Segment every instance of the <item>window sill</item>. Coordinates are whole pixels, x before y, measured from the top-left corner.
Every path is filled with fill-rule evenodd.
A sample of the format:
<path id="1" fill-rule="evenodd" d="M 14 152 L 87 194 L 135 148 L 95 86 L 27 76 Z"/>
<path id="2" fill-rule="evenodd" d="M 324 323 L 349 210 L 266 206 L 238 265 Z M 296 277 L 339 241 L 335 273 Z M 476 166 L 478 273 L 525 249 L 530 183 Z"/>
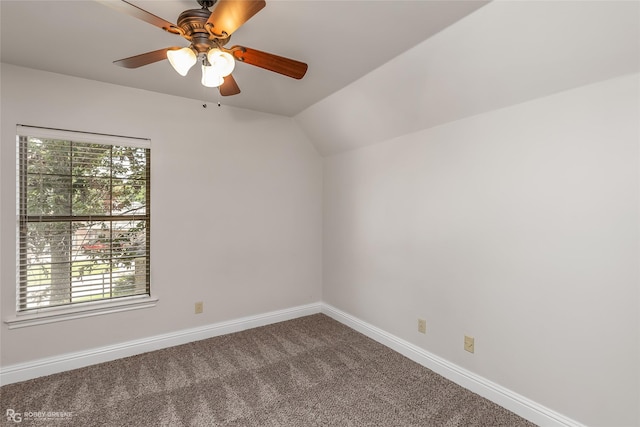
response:
<path id="1" fill-rule="evenodd" d="M 14 329 L 58 322 L 126 311 L 155 307 L 158 301 L 158 297 L 142 296 L 119 299 L 118 301 L 103 301 L 84 304 L 72 307 L 43 309 L 32 311 L 28 313 L 18 313 L 15 316 L 4 321 L 8 326 L 9 329 Z"/>

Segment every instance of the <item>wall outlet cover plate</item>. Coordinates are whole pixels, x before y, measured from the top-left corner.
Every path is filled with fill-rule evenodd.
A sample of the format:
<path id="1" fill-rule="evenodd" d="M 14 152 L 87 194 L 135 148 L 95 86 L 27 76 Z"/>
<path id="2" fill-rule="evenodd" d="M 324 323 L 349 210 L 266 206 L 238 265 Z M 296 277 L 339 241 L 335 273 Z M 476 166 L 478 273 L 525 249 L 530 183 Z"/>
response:
<path id="1" fill-rule="evenodd" d="M 464 350 L 465 350 L 471 353 L 474 353 L 474 338 L 469 336 L 466 336 L 465 334 L 464 341 Z"/>

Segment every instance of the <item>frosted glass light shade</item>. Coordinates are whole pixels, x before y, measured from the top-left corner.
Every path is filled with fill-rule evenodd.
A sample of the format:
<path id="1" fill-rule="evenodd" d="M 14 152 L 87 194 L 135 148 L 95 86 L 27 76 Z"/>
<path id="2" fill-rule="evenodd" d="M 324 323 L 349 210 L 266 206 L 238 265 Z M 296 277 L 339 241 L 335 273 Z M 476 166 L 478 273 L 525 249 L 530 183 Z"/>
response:
<path id="1" fill-rule="evenodd" d="M 191 48 L 186 47 L 181 49 L 175 50 L 171 50 L 167 51 L 167 58 L 173 67 L 180 75 L 185 76 L 189 70 L 197 61 L 197 57 L 195 53 Z"/>
<path id="2" fill-rule="evenodd" d="M 232 55 L 217 48 L 211 48 L 207 54 L 208 61 L 211 65 L 221 77 L 225 77 L 232 73 L 234 69 L 235 65 L 235 61 Z"/>
<path id="3" fill-rule="evenodd" d="M 201 81 L 203 86 L 210 87 L 219 87 L 224 81 L 223 77 L 218 74 L 216 69 L 212 66 L 208 66 L 202 65 L 202 79 Z"/>

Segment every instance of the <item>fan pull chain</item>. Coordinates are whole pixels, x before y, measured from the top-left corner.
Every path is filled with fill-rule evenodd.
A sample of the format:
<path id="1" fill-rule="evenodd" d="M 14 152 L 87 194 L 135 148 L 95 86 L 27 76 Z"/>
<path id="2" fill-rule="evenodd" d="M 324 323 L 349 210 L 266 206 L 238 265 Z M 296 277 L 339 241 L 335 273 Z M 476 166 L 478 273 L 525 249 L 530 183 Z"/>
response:
<path id="1" fill-rule="evenodd" d="M 202 106 L 203 109 L 206 109 L 208 107 L 207 103 L 203 103 Z M 219 100 L 216 102 L 218 107 L 221 107 L 221 101 Z"/>

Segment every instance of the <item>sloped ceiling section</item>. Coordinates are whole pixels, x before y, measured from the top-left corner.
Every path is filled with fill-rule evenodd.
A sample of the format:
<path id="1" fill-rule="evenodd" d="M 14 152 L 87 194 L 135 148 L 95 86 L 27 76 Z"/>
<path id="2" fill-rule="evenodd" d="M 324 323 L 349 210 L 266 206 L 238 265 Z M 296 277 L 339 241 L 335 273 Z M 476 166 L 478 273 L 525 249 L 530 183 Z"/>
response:
<path id="1" fill-rule="evenodd" d="M 640 3 L 623 1 L 575 2 L 492 2 L 344 88 L 298 114 L 295 118 L 321 154 L 325 156 L 391 139 L 398 136 L 598 81 L 640 71 Z"/>
<path id="2" fill-rule="evenodd" d="M 5 63 L 204 101 L 221 101 L 224 105 L 289 116 L 293 116 L 447 27 L 486 4 L 485 0 L 331 0 L 267 0 L 267 5 L 233 34 L 229 47 L 238 44 L 305 62 L 310 66 L 303 80 L 293 79 L 245 64 L 237 64 L 233 74 L 242 92 L 238 95 L 221 98 L 217 89 L 205 88 L 200 84 L 201 72 L 196 66 L 184 77 L 179 76 L 165 60 L 134 69 L 127 69 L 114 65 L 112 61 L 171 46 L 188 46 L 186 40 L 92 0 L 63 1 L 59 0 L 0 0 L 0 60 Z M 181 11 L 199 7 L 196 0 L 127 0 L 133 4 L 175 24 Z M 117 4 L 121 0 L 108 0 Z"/>

